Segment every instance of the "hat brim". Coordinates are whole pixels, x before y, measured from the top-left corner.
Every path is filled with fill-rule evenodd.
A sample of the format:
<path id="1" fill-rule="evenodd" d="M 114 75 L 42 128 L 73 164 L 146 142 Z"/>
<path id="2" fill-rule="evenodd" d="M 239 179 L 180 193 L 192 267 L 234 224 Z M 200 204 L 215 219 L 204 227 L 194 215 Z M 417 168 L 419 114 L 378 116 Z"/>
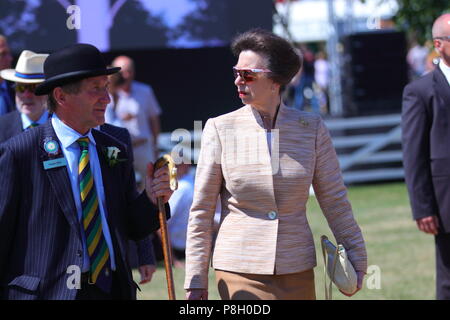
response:
<path id="1" fill-rule="evenodd" d="M 33 84 L 38 83 L 45 81 L 45 79 L 44 77 L 35 79 L 27 79 L 19 77 L 16 76 L 16 71 L 13 69 L 5 69 L 1 71 L 0 72 L 0 77 L 6 80 L 14 82 L 25 83 Z"/>
<path id="2" fill-rule="evenodd" d="M 49 94 L 54 88 L 80 80 L 87 78 L 104 75 L 110 75 L 118 72 L 122 68 L 118 67 L 103 69 L 93 70 L 85 70 L 67 73 L 58 75 L 59 76 L 52 77 L 46 80 L 37 87 L 35 91 L 35 95 L 39 96 Z"/>

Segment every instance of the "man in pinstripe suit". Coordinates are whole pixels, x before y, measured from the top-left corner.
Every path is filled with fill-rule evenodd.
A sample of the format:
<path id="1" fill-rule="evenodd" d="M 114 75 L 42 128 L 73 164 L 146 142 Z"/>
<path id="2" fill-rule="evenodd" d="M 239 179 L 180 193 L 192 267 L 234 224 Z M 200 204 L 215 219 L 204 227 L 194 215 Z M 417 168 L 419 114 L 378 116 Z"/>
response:
<path id="1" fill-rule="evenodd" d="M 151 281 L 153 274 L 156 270 L 156 261 L 152 241 L 153 236 L 151 235 L 141 240 L 136 241 L 134 245 L 132 240 L 130 243 L 129 262 L 132 268 L 137 265 L 141 278 L 140 284 L 144 284 Z M 0 117 L 0 143 L 4 142 L 24 131 L 23 127 L 24 127 L 20 111 L 14 111 Z M 130 156 L 129 162 L 133 163 L 131 139 L 127 129 L 105 123 L 99 127 L 100 130 L 108 134 L 122 142 L 127 148 L 128 153 Z"/>
<path id="2" fill-rule="evenodd" d="M 13 137 L 35 126 L 43 124 L 48 120 L 49 115 L 46 109 L 45 96 L 38 96 L 34 95 L 34 89 L 36 85 L 44 81 L 43 66 L 45 60 L 49 54 L 37 54 L 28 50 L 24 50 L 21 54 L 17 63 L 16 69 L 5 69 L 0 72 L 0 76 L 7 80 L 15 83 L 16 93 L 16 100 L 17 110 L 8 113 L 0 117 L 0 143 L 4 142 Z M 141 284 L 149 282 L 156 269 L 156 263 L 153 252 L 152 237 L 149 236 L 137 242 L 135 247 L 130 243 L 131 249 L 135 251 L 137 246 L 139 269 L 141 276 Z M 133 163 L 131 138 L 127 129 L 104 123 L 99 129 L 104 132 L 109 134 L 123 143 L 128 149 L 130 156 L 129 163 Z M 129 261 L 132 267 L 135 259 Z"/>
<path id="3" fill-rule="evenodd" d="M 0 228 L 0 299 L 136 299 L 136 288 L 126 257 L 126 241 L 130 238 L 138 241 L 159 228 L 157 216 L 156 198 L 161 196 L 166 204 L 172 193 L 169 188 L 167 168 L 153 171 L 153 166 L 149 164 L 145 192 L 137 194 L 128 152 L 124 144 L 110 135 L 91 129 L 103 124 L 105 107 L 109 103 L 107 75 L 117 72 L 118 68 L 108 69 L 98 49 L 90 45 L 77 44 L 55 52 L 48 57 L 44 65 L 45 81 L 36 90 L 36 95 L 48 94 L 52 118 L 45 124 L 29 130 L 9 140 L 0 146 Z"/>

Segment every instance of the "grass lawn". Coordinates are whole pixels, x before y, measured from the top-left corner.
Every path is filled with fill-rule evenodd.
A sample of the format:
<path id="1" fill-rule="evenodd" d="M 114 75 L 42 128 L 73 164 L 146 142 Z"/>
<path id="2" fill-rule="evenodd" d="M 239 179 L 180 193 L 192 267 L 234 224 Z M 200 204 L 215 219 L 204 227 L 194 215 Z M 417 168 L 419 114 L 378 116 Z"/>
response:
<path id="1" fill-rule="evenodd" d="M 366 276 L 363 289 L 352 298 L 348 298 L 333 289 L 333 299 L 337 300 L 356 299 L 366 300 L 391 299 L 435 299 L 435 285 L 434 238 L 419 231 L 411 217 L 411 213 L 405 183 L 388 183 L 373 185 L 353 186 L 349 188 L 349 195 L 355 217 L 361 227 L 366 243 L 368 255 L 368 264 L 379 267 L 380 273 L 380 289 L 373 288 L 376 283 L 374 279 L 374 274 Z M 316 287 L 316 294 L 318 299 L 324 299 L 324 287 L 323 260 L 320 248 L 320 235 L 325 234 L 330 238 L 334 239 L 315 198 L 313 196 L 308 203 L 308 219 L 315 237 L 316 245 L 316 254 L 318 265 L 315 269 Z M 138 299 L 167 300 L 167 288 L 164 268 L 161 263 L 153 277 L 152 282 L 141 287 L 142 292 L 138 292 Z M 174 277 L 177 300 L 185 299 L 183 287 L 184 269 L 174 269 Z M 213 300 L 219 299 L 213 273 L 211 270 L 210 275 L 209 298 Z M 139 279 L 138 273 L 134 272 L 135 280 Z"/>

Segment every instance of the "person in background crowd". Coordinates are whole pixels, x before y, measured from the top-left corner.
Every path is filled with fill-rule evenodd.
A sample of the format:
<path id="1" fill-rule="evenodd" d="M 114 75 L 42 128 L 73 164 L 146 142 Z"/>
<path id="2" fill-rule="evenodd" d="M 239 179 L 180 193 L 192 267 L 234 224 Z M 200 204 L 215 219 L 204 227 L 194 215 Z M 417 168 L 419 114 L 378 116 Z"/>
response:
<path id="1" fill-rule="evenodd" d="M 46 98 L 41 96 L 37 96 L 34 92 L 37 85 L 45 80 L 43 72 L 43 63 L 49 54 L 39 54 L 25 49 L 21 54 L 16 65 L 16 69 L 5 69 L 0 72 L 1 77 L 14 83 L 13 86 L 16 92 L 15 99 L 15 103 L 17 110 L 8 113 L 0 117 L 0 143 L 5 141 L 14 136 L 24 131 L 45 123 L 48 119 L 48 113 L 46 109 Z"/>
<path id="2" fill-rule="evenodd" d="M 123 84 L 124 84 L 125 80 L 120 72 L 118 72 L 109 76 L 110 85 L 109 86 L 109 90 L 111 102 L 108 105 L 105 112 L 105 122 L 119 127 L 125 127 L 122 121 L 118 117 L 116 113 L 116 109 L 119 96 L 118 92 Z"/>
<path id="3" fill-rule="evenodd" d="M 314 68 L 315 72 L 314 77 L 314 81 L 318 88 L 317 92 L 317 96 L 320 107 L 321 113 L 327 113 L 328 97 L 328 88 L 330 77 L 329 63 L 326 59 L 325 52 L 321 51 L 316 54 L 316 58 L 314 64 Z"/>
<path id="4" fill-rule="evenodd" d="M 426 69 L 427 58 L 429 53 L 429 49 L 425 46 L 420 45 L 415 41 L 412 46 L 408 52 L 407 57 L 407 61 L 410 68 L 411 74 L 411 78 L 412 80 L 416 79 L 420 77 L 425 73 Z"/>
<path id="5" fill-rule="evenodd" d="M 115 67 L 120 67 L 123 80 L 123 84 L 119 86 L 118 95 L 118 99 L 115 106 L 115 112 L 117 117 L 129 131 L 132 137 L 134 157 L 135 161 L 134 166 L 136 171 L 141 177 L 145 177 L 146 173 L 146 166 L 148 162 L 152 162 L 156 160 L 158 156 L 157 141 L 160 130 L 160 119 L 161 109 L 152 89 L 149 85 L 135 81 L 135 66 L 133 60 L 126 56 L 119 56 L 111 63 Z"/>
<path id="6" fill-rule="evenodd" d="M 295 94 L 293 103 L 293 107 L 299 110 L 303 111 L 307 110 L 306 106 L 309 106 L 311 111 L 316 113 L 320 113 L 320 108 L 318 100 L 315 93 L 314 83 L 315 71 L 315 60 L 314 53 L 306 46 L 302 44 L 301 49 L 304 58 L 304 62 L 302 67 L 297 86 L 295 88 Z"/>

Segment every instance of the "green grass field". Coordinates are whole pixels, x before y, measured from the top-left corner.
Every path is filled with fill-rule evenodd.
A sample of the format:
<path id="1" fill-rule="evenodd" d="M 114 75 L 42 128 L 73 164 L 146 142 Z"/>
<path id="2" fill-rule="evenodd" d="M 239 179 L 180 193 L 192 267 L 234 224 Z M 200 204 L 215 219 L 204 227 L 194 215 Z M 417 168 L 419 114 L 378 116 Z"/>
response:
<path id="1" fill-rule="evenodd" d="M 373 288 L 376 284 L 374 274 L 368 274 L 365 279 L 363 289 L 351 298 L 347 298 L 333 288 L 333 299 L 337 300 L 356 299 L 366 300 L 395 299 L 435 299 L 435 283 L 434 238 L 419 231 L 411 217 L 411 213 L 405 183 L 388 183 L 374 185 L 354 186 L 349 188 L 349 195 L 355 217 L 361 227 L 366 243 L 369 266 L 374 265 L 379 267 L 381 280 L 379 289 Z M 315 198 L 311 197 L 308 203 L 308 217 L 316 242 L 316 254 L 318 265 L 315 269 L 317 299 L 324 299 L 324 285 L 323 260 L 320 248 L 320 235 L 324 234 L 334 239 Z M 141 286 L 142 292 L 138 292 L 138 299 L 166 300 L 168 296 L 164 267 L 160 265 L 154 275 L 151 283 Z M 183 287 L 184 269 L 174 269 L 174 277 L 177 300 L 185 299 Z M 220 299 L 217 292 L 213 272 L 210 272 L 209 298 L 213 300 Z M 135 280 L 139 279 L 138 273 L 134 272 Z"/>

